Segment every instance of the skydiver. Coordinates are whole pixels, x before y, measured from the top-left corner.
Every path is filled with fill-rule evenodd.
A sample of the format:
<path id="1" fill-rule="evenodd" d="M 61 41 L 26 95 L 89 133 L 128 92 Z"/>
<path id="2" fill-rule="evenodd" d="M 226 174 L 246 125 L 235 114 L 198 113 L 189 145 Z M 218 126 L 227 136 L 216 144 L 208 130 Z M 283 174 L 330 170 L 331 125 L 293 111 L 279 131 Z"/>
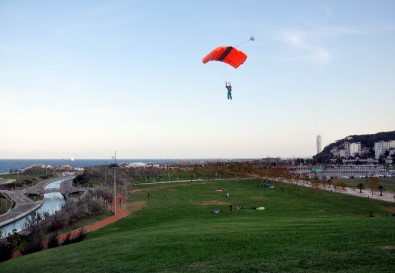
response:
<path id="1" fill-rule="evenodd" d="M 232 92 L 231 94 L 232 90 L 232 87 L 230 82 L 225 82 L 226 85 L 225 86 L 227 90 L 227 98 L 228 100 L 232 100 Z"/>

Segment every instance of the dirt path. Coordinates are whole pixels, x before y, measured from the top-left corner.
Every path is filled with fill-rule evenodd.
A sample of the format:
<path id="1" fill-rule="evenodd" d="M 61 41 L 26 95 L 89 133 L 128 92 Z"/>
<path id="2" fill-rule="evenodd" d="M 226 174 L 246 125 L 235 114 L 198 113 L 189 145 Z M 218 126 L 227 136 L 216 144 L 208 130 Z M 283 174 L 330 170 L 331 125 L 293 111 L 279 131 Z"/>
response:
<path id="1" fill-rule="evenodd" d="M 66 234 L 62 234 L 58 236 L 58 238 L 59 242 L 63 242 L 66 238 L 70 234 L 71 239 L 72 238 L 79 235 L 81 231 L 88 232 L 96 230 L 115 222 L 129 215 L 129 211 L 125 208 L 122 205 L 122 204 L 124 197 L 123 195 L 118 195 L 116 199 L 116 214 L 102 220 L 89 225 L 85 226 L 82 228 L 76 229 Z M 114 201 L 111 205 L 111 208 L 114 212 Z"/>
<path id="2" fill-rule="evenodd" d="M 127 210 L 130 208 L 134 208 L 133 203 L 129 204 L 125 207 L 122 204 L 124 197 L 123 195 L 118 195 L 116 199 L 116 214 L 100 221 L 94 223 L 72 231 L 65 234 L 58 235 L 58 240 L 60 244 L 69 236 L 73 238 L 79 235 L 81 231 L 88 232 L 96 230 L 106 226 L 119 220 L 129 215 L 129 212 L 134 212 L 144 207 L 140 204 L 137 204 L 137 207 L 132 210 Z M 12 254 L 12 259 L 13 259 L 23 255 L 20 251 L 17 251 Z M 111 209 L 114 210 L 114 202 L 111 203 Z"/>

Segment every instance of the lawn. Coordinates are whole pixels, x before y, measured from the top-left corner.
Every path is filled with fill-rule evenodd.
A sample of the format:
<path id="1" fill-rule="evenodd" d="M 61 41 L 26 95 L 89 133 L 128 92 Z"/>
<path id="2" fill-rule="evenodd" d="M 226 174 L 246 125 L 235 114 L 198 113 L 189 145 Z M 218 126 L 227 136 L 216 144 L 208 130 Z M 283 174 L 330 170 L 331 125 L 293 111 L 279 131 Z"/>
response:
<path id="1" fill-rule="evenodd" d="M 395 267 L 395 204 L 350 196 L 330 192 L 318 191 L 284 184 L 274 183 L 275 189 L 263 189 L 256 180 L 176 183 L 135 186 L 137 190 L 129 195 L 129 203 L 125 204 L 131 209 L 137 206 L 141 208 L 128 217 L 100 230 L 90 233 L 83 242 L 31 254 L 0 264 L 0 272 L 219 272 L 393 272 Z M 253 207 L 265 207 L 264 211 L 256 211 Z M 230 194 L 228 198 L 224 195 L 227 191 Z M 218 215 L 212 212 L 220 209 Z M 221 188 L 224 192 L 215 192 Z M 237 210 L 237 205 L 244 208 Z M 376 217 L 368 217 L 371 213 Z"/>
<path id="2" fill-rule="evenodd" d="M 8 187 L 13 189 L 17 187 L 30 187 L 35 185 L 39 182 L 45 179 L 47 179 L 54 176 L 55 175 L 51 172 L 45 173 L 47 172 L 41 172 L 43 173 L 31 174 L 16 173 L 4 174 L 0 174 L 0 178 L 7 179 L 9 179 L 16 180 L 12 183 L 7 185 Z"/>
<path id="3" fill-rule="evenodd" d="M 388 191 L 395 192 L 395 177 L 381 177 L 379 178 L 378 179 L 379 185 L 381 185 L 384 187 L 385 191 Z M 343 182 L 347 184 L 348 187 L 351 187 L 357 189 L 357 185 L 360 183 L 364 184 L 365 189 L 369 189 L 369 185 L 367 179 L 367 178 L 351 178 L 349 179 L 342 179 Z"/>
<path id="4" fill-rule="evenodd" d="M 8 199 L 1 193 L 0 194 L 0 214 L 4 214 L 4 213 L 8 212 L 8 211 L 12 205 L 12 202 Z"/>

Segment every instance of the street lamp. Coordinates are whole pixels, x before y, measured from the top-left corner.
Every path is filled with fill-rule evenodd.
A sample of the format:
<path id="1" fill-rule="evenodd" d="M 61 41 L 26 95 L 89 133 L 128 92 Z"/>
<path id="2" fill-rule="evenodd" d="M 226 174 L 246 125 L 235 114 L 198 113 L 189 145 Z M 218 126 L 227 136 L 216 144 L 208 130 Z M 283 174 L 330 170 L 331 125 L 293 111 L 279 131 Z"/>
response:
<path id="1" fill-rule="evenodd" d="M 104 165 L 105 175 L 105 185 L 107 181 L 107 173 L 106 171 L 107 167 L 106 169 L 107 162 L 106 160 Z"/>
<path id="2" fill-rule="evenodd" d="M 116 162 L 116 152 L 115 150 L 115 154 L 113 158 L 114 158 L 114 165 L 113 169 L 114 179 L 114 214 L 116 214 L 116 204 L 117 206 L 116 197 L 116 165 L 117 167 Z"/>

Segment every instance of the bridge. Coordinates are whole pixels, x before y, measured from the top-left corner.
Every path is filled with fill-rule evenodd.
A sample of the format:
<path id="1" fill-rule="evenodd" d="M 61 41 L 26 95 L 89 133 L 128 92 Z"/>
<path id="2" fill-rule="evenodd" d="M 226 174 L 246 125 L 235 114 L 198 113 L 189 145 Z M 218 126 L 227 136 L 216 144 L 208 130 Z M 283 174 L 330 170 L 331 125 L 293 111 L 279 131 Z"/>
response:
<path id="1" fill-rule="evenodd" d="M 26 194 L 33 194 L 42 195 L 46 193 L 57 192 L 59 192 L 66 196 L 71 193 L 88 191 L 87 190 L 86 188 L 74 187 L 72 184 L 74 177 L 75 176 L 68 176 L 64 177 L 59 177 L 47 180 L 42 181 L 36 184 L 35 186 L 21 190 Z M 47 185 L 53 182 L 60 181 L 58 180 L 63 180 L 60 184 L 59 188 L 50 188 L 46 189 Z"/>

